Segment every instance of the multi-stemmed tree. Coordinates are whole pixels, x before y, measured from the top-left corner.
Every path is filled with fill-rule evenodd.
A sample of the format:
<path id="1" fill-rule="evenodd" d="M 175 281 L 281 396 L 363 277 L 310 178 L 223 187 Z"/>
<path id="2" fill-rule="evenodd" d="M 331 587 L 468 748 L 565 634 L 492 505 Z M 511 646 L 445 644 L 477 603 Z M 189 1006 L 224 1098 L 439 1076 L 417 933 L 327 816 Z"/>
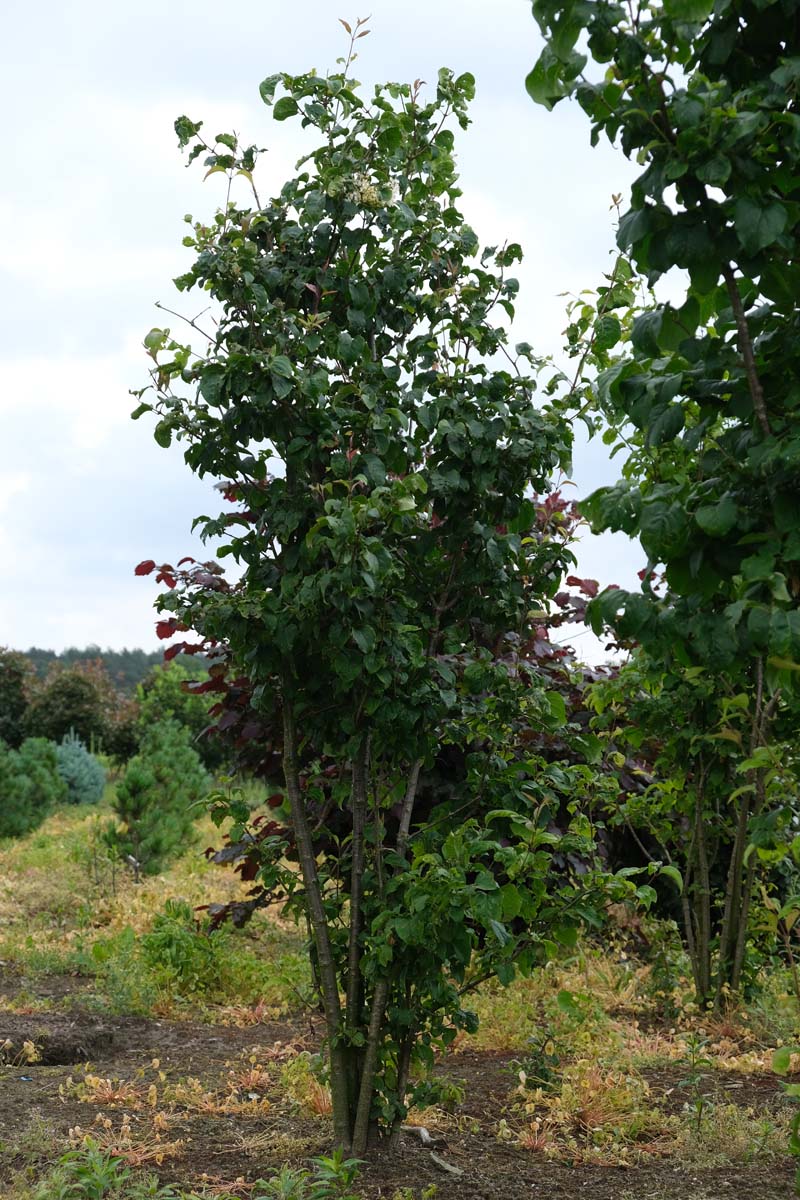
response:
<path id="1" fill-rule="evenodd" d="M 798 229 L 800 218 L 799 5 L 796 0 L 574 0 L 535 0 L 533 10 L 547 43 L 526 84 L 532 98 L 549 106 L 572 94 L 591 119 L 594 143 L 604 133 L 643 167 L 619 225 L 618 244 L 625 257 L 599 294 L 597 311 L 574 326 L 581 367 L 599 370 L 596 380 L 570 393 L 569 401 L 606 424 L 606 438 L 627 454 L 620 483 L 593 493 L 581 506 L 594 530 L 615 529 L 640 538 L 645 558 L 642 592 L 606 591 L 589 607 L 593 622 L 643 646 L 642 668 L 664 718 L 662 749 L 670 747 L 690 805 L 687 874 L 693 906 L 686 937 L 704 950 L 696 960 L 698 995 L 719 1004 L 741 984 L 748 924 L 759 861 L 774 855 L 796 791 L 784 750 L 796 738 L 800 647 L 800 334 Z M 649 287 L 669 276 L 671 299 L 639 310 L 623 343 L 631 295 L 631 265 Z M 730 851 L 724 884 L 711 902 L 705 832 Z M 656 591 L 653 580 L 663 575 L 667 587 Z"/>
<path id="2" fill-rule="evenodd" d="M 206 142 L 199 123 L 183 117 L 175 125 L 181 144 L 234 187 L 252 185 L 249 202 L 232 201 L 187 238 L 197 257 L 177 287 L 202 292 L 212 316 L 190 320 L 204 347 L 182 345 L 164 328 L 147 335 L 155 396 L 142 392 L 136 416 L 155 408 L 159 443 L 180 440 L 192 470 L 219 480 L 235 510 L 199 523 L 239 565 L 241 577 L 230 585 L 216 563 L 160 567 L 162 635 L 191 628 L 202 640 L 170 647 L 218 651 L 205 691 L 233 664 L 247 702 L 237 709 L 231 675 L 222 723 L 252 737 L 254 712 L 272 731 L 269 749 L 280 767 L 275 820 L 267 822 L 234 800 L 217 811 L 233 815 L 232 840 L 258 895 L 285 896 L 308 922 L 312 960 L 327 1024 L 336 1140 L 361 1155 L 373 1125 L 394 1128 L 404 1112 L 411 1059 L 472 1024 L 462 997 L 483 978 L 528 968 L 586 914 L 588 884 L 572 877 L 568 854 L 590 849 L 588 821 L 581 817 L 559 838 L 549 827 L 555 810 L 574 810 L 593 773 L 578 763 L 561 769 L 526 749 L 521 733 L 563 724 L 565 707 L 536 671 L 535 628 L 570 559 L 563 520 L 540 502 L 570 451 L 569 425 L 537 398 L 530 346 L 509 350 L 502 322 L 514 314 L 516 244 L 482 250 L 459 210 L 451 122 L 465 128 L 474 79 L 441 71 L 434 99 L 425 100 L 419 84 L 381 86 L 366 100 L 349 73 L 352 56 L 335 75 L 271 76 L 260 91 L 276 120 L 296 118 L 316 135 L 316 145 L 276 196 L 260 197 L 254 177 L 257 153 L 228 133 Z M 458 751 L 461 768 L 450 789 L 425 797 L 425 769 L 447 745 Z"/>

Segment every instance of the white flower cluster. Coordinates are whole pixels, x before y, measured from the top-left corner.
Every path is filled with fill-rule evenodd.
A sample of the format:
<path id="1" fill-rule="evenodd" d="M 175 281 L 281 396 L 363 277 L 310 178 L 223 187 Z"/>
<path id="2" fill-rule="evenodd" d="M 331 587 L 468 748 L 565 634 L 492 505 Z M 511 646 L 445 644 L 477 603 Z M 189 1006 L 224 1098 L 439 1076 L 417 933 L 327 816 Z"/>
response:
<path id="1" fill-rule="evenodd" d="M 367 175 L 357 171 L 353 176 L 347 198 L 356 203 L 368 208 L 376 208 L 381 206 L 381 197 L 378 190 Z"/>

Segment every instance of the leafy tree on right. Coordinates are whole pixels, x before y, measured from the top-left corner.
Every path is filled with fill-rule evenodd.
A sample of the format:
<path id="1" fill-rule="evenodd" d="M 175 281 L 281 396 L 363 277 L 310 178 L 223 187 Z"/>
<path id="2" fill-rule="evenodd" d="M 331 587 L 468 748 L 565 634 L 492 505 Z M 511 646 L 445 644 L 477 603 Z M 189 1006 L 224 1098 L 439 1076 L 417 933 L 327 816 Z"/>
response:
<path id="1" fill-rule="evenodd" d="M 588 608 L 593 625 L 638 648 L 639 697 L 681 690 L 678 707 L 661 704 L 661 731 L 681 772 L 683 874 L 687 892 L 686 940 L 693 955 L 698 997 L 719 1006 L 742 986 L 751 902 L 760 870 L 791 846 L 791 803 L 797 787 L 790 749 L 797 730 L 797 692 L 800 667 L 800 361 L 797 349 L 800 266 L 798 262 L 800 7 L 795 1 L 671 0 L 622 6 L 605 0 L 537 0 L 532 7 L 546 44 L 526 83 L 531 97 L 548 107 L 573 94 L 591 120 L 593 144 L 604 133 L 643 167 L 618 228 L 619 260 L 588 317 L 585 308 L 570 330 L 579 371 L 565 401 L 626 455 L 620 483 L 596 491 L 581 506 L 594 531 L 619 530 L 639 538 L 647 557 L 641 592 L 606 590 Z M 673 297 L 688 274 L 683 299 L 649 303 L 630 319 L 631 277 L 653 287 L 669 273 Z M 701 833 L 711 830 L 724 847 L 728 860 L 719 885 L 710 878 Z M 589 61 L 606 69 L 587 79 Z"/>

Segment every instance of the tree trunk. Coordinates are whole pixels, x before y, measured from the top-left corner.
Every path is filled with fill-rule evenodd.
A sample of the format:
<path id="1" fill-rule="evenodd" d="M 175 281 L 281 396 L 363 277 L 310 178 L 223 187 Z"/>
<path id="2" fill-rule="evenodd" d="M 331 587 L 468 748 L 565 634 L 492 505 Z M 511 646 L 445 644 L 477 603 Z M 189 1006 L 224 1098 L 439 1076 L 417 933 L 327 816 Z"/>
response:
<path id="1" fill-rule="evenodd" d="M 697 884 L 698 928 L 698 961 L 700 977 L 700 990 L 703 1006 L 711 999 L 711 892 L 708 856 L 703 809 L 703 789 L 699 788 L 697 796 L 696 807 L 696 847 L 698 879 Z"/>
<path id="2" fill-rule="evenodd" d="M 715 1008 L 721 1009 L 726 992 L 735 995 L 740 985 L 746 945 L 747 928 L 756 864 L 752 861 L 745 872 L 745 859 L 750 818 L 759 813 L 765 801 L 764 770 L 756 768 L 749 773 L 753 790 L 742 795 L 734 843 L 732 848 L 722 929 L 720 939 L 718 973 Z M 755 694 L 750 743 L 750 756 L 754 755 L 757 749 L 765 744 L 769 717 L 777 696 L 768 704 L 764 705 L 764 673 L 763 658 L 756 659 Z"/>
<path id="3" fill-rule="evenodd" d="M 400 1046 L 398 1054 L 397 1079 L 397 1094 L 400 1103 L 404 1105 L 405 1094 L 408 1088 L 412 1052 L 415 1038 L 413 1029 L 409 1029 Z M 398 1112 L 394 1120 L 390 1136 L 389 1147 L 392 1152 L 397 1150 L 403 1118 Z"/>
<path id="4" fill-rule="evenodd" d="M 365 829 L 368 800 L 367 775 L 369 748 L 366 736 L 356 754 L 352 766 L 351 805 L 353 828 L 351 842 L 351 874 L 347 982 L 345 1028 L 347 1032 L 348 1080 L 349 1107 L 351 1122 L 355 1121 L 362 1066 L 362 1055 L 352 1037 L 362 1027 L 363 983 L 361 976 L 361 938 L 363 919 L 362 907 L 365 854 Z"/>
<path id="5" fill-rule="evenodd" d="M 369 1135 L 371 1106 L 382 1035 L 385 1012 L 390 990 L 390 967 L 386 966 L 387 974 L 377 981 L 373 997 L 355 1121 L 353 1132 L 352 1151 L 358 1157 L 366 1151 Z M 418 759 L 410 769 L 405 793 L 396 845 L 396 853 L 401 858 L 405 857 L 422 761 Z"/>
<path id="6" fill-rule="evenodd" d="M 353 1125 L 352 1152 L 356 1157 L 361 1157 L 366 1152 L 369 1136 L 371 1107 L 385 1012 L 390 986 L 388 974 L 377 981 L 373 997 L 366 1046 L 363 1062 L 355 1120 Z"/>
<path id="7" fill-rule="evenodd" d="M 313 845 L 313 840 L 300 786 L 297 758 L 297 736 L 287 680 L 284 685 L 283 707 L 284 745 L 283 763 L 286 787 L 306 894 L 306 904 L 314 939 L 330 1054 L 334 1134 L 337 1145 L 348 1151 L 351 1144 L 351 1130 L 347 1078 L 347 1053 L 342 1041 L 342 1023 L 337 977 Z"/>

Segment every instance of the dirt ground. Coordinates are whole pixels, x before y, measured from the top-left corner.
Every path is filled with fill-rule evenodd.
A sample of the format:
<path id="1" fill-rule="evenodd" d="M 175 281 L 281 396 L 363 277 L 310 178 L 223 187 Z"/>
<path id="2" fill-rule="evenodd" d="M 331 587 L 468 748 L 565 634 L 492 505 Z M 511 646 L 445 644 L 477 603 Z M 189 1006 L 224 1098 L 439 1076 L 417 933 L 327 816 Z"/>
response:
<path id="1" fill-rule="evenodd" d="M 466 1083 L 465 1100 L 437 1134 L 443 1139 L 435 1154 L 461 1174 L 449 1174 L 414 1137 L 405 1135 L 398 1153 L 363 1166 L 358 1186 L 370 1200 L 392 1197 L 397 1188 L 421 1189 L 435 1183 L 437 1200 L 520 1200 L 533 1197 L 556 1200 L 717 1200 L 742 1196 L 752 1200 L 782 1200 L 794 1196 L 794 1162 L 788 1158 L 770 1167 L 754 1163 L 721 1169 L 683 1169 L 673 1160 L 657 1159 L 630 1168 L 577 1166 L 548 1162 L 540 1155 L 497 1140 L 496 1129 L 512 1083 L 509 1054 L 465 1050 L 444 1061 L 443 1070 Z M 81 1077 L 83 1063 L 97 1076 L 130 1080 L 155 1058 L 167 1078 L 191 1076 L 217 1086 L 232 1062 L 241 1062 L 248 1052 L 269 1058 L 277 1046 L 314 1047 L 320 1027 L 312 1021 L 273 1023 L 241 1028 L 127 1017 L 97 1017 L 81 1009 L 80 992 L 72 1009 L 48 1012 L 0 1010 L 0 1045 L 5 1065 L 0 1068 L 0 1145 L 25 1143 L 25 1129 L 49 1129 L 54 1157 L 65 1147 L 71 1127 L 91 1128 L 99 1109 L 63 1087 L 69 1076 Z M 263 1116 L 193 1112 L 177 1116 L 167 1137 L 183 1142 L 181 1150 L 156 1167 L 162 1181 L 196 1187 L 203 1183 L 231 1186 L 238 1177 L 252 1180 L 272 1174 L 287 1159 L 298 1164 L 329 1149 L 327 1120 L 297 1115 L 278 1095 Z M 717 1101 L 770 1108 L 782 1103 L 779 1085 L 773 1076 L 709 1076 L 705 1085 Z M 668 1111 L 683 1104 L 677 1070 L 656 1070 L 645 1073 L 655 1101 Z M 0 1161 L 0 1187 L 23 1163 L 23 1150 L 18 1157 L 7 1152 Z M 50 998 L 61 1000 L 70 993 L 68 981 L 50 981 L 47 988 Z M 38 1061 L 33 1062 L 26 1041 L 36 1046 Z M 116 1121 L 121 1115 L 113 1107 L 102 1110 Z"/>

